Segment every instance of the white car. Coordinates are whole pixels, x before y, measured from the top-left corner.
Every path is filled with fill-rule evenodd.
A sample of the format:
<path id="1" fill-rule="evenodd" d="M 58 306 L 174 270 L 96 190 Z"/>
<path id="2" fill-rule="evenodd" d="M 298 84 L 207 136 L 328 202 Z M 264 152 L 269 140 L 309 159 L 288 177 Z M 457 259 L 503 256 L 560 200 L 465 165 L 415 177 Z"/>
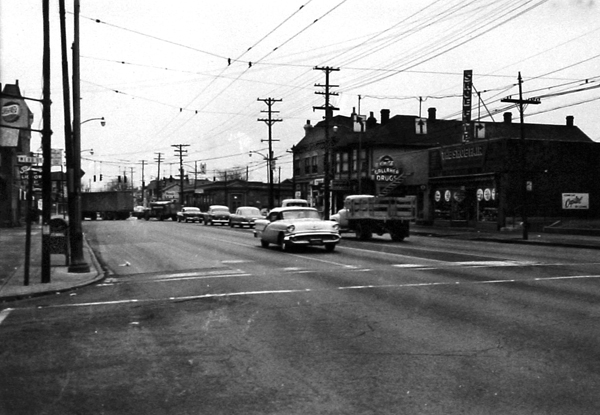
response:
<path id="1" fill-rule="evenodd" d="M 265 219 L 259 219 L 255 221 L 254 236 L 260 239 L 262 246 L 266 248 L 271 244 L 279 245 L 284 250 L 288 250 L 293 247 L 298 246 L 324 246 L 326 250 L 330 252 L 334 250 L 341 237 L 339 231 L 339 225 L 332 221 L 321 219 L 319 212 L 315 208 L 307 207 L 282 207 L 271 210 Z"/>

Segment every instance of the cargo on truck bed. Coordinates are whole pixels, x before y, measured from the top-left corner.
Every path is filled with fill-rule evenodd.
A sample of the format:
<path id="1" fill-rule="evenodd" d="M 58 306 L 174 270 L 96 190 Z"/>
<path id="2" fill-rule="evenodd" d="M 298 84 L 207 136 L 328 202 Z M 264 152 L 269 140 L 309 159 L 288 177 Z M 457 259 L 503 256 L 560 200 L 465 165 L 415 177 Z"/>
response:
<path id="1" fill-rule="evenodd" d="M 369 240 L 374 232 L 379 235 L 389 233 L 393 241 L 401 241 L 409 236 L 410 222 L 415 219 L 416 207 L 416 196 L 396 197 L 378 197 L 370 195 L 352 195 L 345 198 L 344 207 L 337 214 L 332 216 L 332 220 L 338 221 L 342 230 L 353 231 L 359 240 Z"/>

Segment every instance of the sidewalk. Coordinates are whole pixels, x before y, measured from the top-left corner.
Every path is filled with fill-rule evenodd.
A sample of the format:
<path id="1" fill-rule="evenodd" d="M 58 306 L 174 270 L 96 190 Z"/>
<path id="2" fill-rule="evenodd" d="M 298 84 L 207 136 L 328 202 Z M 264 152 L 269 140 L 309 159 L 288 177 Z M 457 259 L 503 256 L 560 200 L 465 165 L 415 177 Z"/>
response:
<path id="1" fill-rule="evenodd" d="M 523 233 L 522 229 L 518 229 L 507 231 L 500 231 L 478 230 L 471 228 L 437 227 L 411 224 L 411 235 L 415 235 L 481 241 L 530 245 L 540 245 L 564 247 L 577 248 L 596 249 L 600 250 L 600 230 L 593 232 L 593 235 L 585 235 L 573 234 L 578 231 L 573 229 L 571 234 L 568 230 L 552 232 L 528 232 L 528 236 L 527 240 L 523 239 Z"/>
<path id="2" fill-rule="evenodd" d="M 51 279 L 50 283 L 41 284 L 41 229 L 40 225 L 34 225 L 32 229 L 29 286 L 24 286 L 24 267 L 26 228 L 0 228 L 0 304 L 1 302 L 66 291 L 98 282 L 104 278 L 104 274 L 93 252 L 84 239 L 84 257 L 86 262 L 90 267 L 90 273 L 69 273 L 65 261 L 64 255 L 51 255 Z M 596 249 L 600 250 L 600 232 L 597 236 L 548 233 L 529 232 L 527 241 L 523 239 L 522 230 L 504 231 L 480 231 L 470 228 L 437 227 L 418 225 L 411 225 L 411 235 L 445 238 L 530 245 L 540 245 L 576 248 Z"/>
<path id="3" fill-rule="evenodd" d="M 98 282 L 104 278 L 104 274 L 98 262 L 91 249 L 85 240 L 83 249 L 85 262 L 90 266 L 90 272 L 84 273 L 68 273 L 68 267 L 65 263 L 65 255 L 51 255 L 51 264 L 50 283 L 41 283 L 41 261 L 42 231 L 40 225 L 34 224 L 31 231 L 31 242 L 29 280 L 29 285 L 24 286 L 24 273 L 26 230 L 25 226 L 14 228 L 0 228 L 0 302 L 15 300 L 41 295 L 63 292 Z"/>

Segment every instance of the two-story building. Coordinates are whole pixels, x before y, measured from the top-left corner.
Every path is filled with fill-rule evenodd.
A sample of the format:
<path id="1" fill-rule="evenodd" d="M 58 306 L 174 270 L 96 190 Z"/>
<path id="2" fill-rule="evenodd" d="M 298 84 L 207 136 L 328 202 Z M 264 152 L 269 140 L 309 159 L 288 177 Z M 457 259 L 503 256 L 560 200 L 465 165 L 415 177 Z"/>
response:
<path id="1" fill-rule="evenodd" d="M 560 218 L 579 217 L 600 217 L 600 181 L 596 180 L 600 172 L 600 146 L 574 125 L 574 117 L 567 117 L 565 125 L 534 124 L 513 122 L 511 113 L 506 113 L 502 122 L 474 122 L 471 140 L 464 142 L 464 129 L 461 121 L 437 119 L 435 109 L 430 107 L 427 118 L 399 115 L 390 118 L 388 110 L 382 110 L 379 123 L 371 113 L 363 128 L 357 129 L 353 116 L 334 116 L 328 121 L 331 162 L 331 214 L 341 208 L 345 196 L 352 194 L 397 195 L 416 195 L 418 203 L 417 219 L 425 223 L 500 228 L 518 223 L 525 209 L 533 225 L 542 226 Z M 313 126 L 308 122 L 305 126 L 305 135 L 294 148 L 294 180 L 296 193 L 322 210 L 323 202 L 324 159 L 326 142 L 325 123 L 320 122 Z"/>

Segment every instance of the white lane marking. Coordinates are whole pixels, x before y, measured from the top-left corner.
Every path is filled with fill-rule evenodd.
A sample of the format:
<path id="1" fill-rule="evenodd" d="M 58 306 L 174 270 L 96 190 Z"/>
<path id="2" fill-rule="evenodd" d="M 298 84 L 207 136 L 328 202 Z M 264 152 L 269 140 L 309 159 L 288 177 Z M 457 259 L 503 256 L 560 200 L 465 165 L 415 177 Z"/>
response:
<path id="1" fill-rule="evenodd" d="M 13 309 L 12 308 L 8 308 L 3 310 L 0 312 L 0 324 L 5 320 Z"/>
<path id="2" fill-rule="evenodd" d="M 116 284 L 160 282 L 189 280 L 200 279 L 228 278 L 253 276 L 240 270 L 219 270 L 217 271 L 200 271 L 169 274 L 165 274 L 150 276 L 145 276 L 141 274 L 135 278 L 131 278 L 135 276 L 125 276 L 121 278 L 112 278 L 106 279 L 104 283 L 97 285 L 101 287 L 106 286 L 111 286 Z"/>
<path id="3" fill-rule="evenodd" d="M 477 268 L 490 267 L 520 267 L 531 266 L 550 265 L 532 261 L 514 261 L 509 260 L 505 261 L 474 261 L 452 262 L 446 262 L 433 267 L 431 265 L 417 264 L 392 264 L 392 267 L 423 270 L 427 270 L 439 268 L 452 267 Z"/>
<path id="4" fill-rule="evenodd" d="M 349 269 L 354 269 L 358 268 L 357 266 L 349 265 L 332 261 L 329 261 L 317 258 L 313 256 L 309 257 L 309 256 L 300 255 L 296 254 L 288 254 L 290 255 L 307 260 L 311 261 L 315 261 L 325 263 L 330 265 L 334 265 Z"/>
<path id="5" fill-rule="evenodd" d="M 202 275 L 185 277 L 173 278 L 169 277 L 161 279 L 154 279 L 147 282 L 154 282 L 177 281 L 189 280 L 200 279 L 209 279 L 222 278 L 243 277 L 252 276 L 252 274 L 246 273 L 238 273 L 236 274 L 215 275 L 211 276 L 207 275 Z"/>
<path id="6" fill-rule="evenodd" d="M 249 260 L 224 260 L 220 262 L 224 264 L 230 264 L 247 263 L 251 263 L 255 261 Z"/>
<path id="7" fill-rule="evenodd" d="M 348 286 L 338 287 L 330 289 L 326 288 L 310 289 L 312 288 L 300 289 L 276 290 L 254 291 L 219 293 L 213 293 L 191 296 L 171 297 L 160 299 L 135 299 L 104 302 L 94 302 L 70 304 L 65 304 L 45 306 L 38 306 L 39 309 L 46 308 L 69 308 L 95 306 L 116 305 L 132 303 L 143 303 L 167 301 L 185 301 L 212 298 L 247 296 L 277 294 L 288 294 L 318 292 L 324 292 L 338 290 L 350 290 L 396 288 L 411 288 L 443 286 L 458 285 L 473 285 L 492 284 L 538 282 L 575 279 L 587 279 L 600 278 L 600 275 L 580 275 L 576 276 L 563 276 L 543 278 L 535 278 L 519 280 L 518 281 L 513 279 L 507 280 L 471 281 L 432 282 L 397 284 L 371 285 Z"/>

